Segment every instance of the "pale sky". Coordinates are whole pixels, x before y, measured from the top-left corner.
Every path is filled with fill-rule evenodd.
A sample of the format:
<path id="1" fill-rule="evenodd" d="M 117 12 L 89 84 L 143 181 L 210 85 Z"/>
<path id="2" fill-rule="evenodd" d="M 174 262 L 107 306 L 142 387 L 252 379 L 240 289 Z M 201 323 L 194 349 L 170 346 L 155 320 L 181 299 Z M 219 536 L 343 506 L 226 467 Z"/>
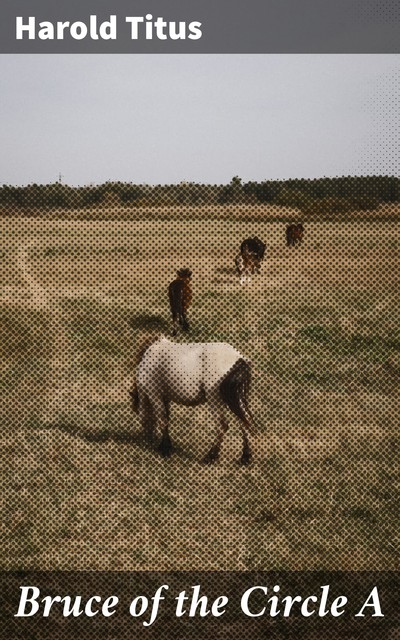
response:
<path id="1" fill-rule="evenodd" d="M 67 184 L 86 184 L 114 180 L 154 184 L 179 182 L 183 180 L 222 184 L 238 174 L 244 181 L 282 178 L 380 174 L 400 175 L 399 137 L 400 129 L 400 55 L 135 55 L 0 55 L 1 75 L 0 110 L 0 184 L 48 183 L 56 181 L 60 172 Z"/>

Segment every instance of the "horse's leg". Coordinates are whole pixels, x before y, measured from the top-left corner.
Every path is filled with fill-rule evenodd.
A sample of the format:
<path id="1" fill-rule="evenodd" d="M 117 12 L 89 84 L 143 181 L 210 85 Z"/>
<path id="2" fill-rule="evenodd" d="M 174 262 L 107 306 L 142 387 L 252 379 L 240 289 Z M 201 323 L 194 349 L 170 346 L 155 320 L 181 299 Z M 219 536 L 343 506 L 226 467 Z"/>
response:
<path id="1" fill-rule="evenodd" d="M 177 335 L 178 331 L 178 324 L 179 320 L 178 318 L 178 314 L 174 311 L 172 315 L 173 328 L 172 332 L 172 336 L 174 337 Z"/>
<path id="2" fill-rule="evenodd" d="M 172 443 L 169 434 L 169 403 L 162 398 L 156 398 L 152 403 L 155 413 L 157 421 L 160 425 L 162 435 L 160 444 L 158 448 L 160 454 L 164 457 L 169 457 L 172 452 Z"/>
<path id="3" fill-rule="evenodd" d="M 131 403 L 132 409 L 134 413 L 139 413 L 140 405 L 140 398 L 136 382 L 134 382 L 130 390 L 129 389 L 129 394 L 131 399 Z"/>
<path id="4" fill-rule="evenodd" d="M 208 404 L 211 416 L 216 425 L 217 431 L 217 436 L 210 450 L 203 459 L 203 463 L 209 464 L 218 459 L 223 438 L 229 427 L 229 425 L 226 419 L 223 406 L 218 396 L 213 396 L 210 400 Z"/>
<path id="5" fill-rule="evenodd" d="M 241 403 L 242 414 L 239 418 L 240 427 L 242 432 L 243 444 L 243 448 L 242 455 L 240 461 L 241 464 L 246 465 L 250 463 L 252 459 L 252 453 L 249 442 L 249 434 L 255 437 L 256 435 L 256 431 L 253 416 L 248 406 L 247 399 Z"/>
<path id="6" fill-rule="evenodd" d="M 249 284 L 250 281 L 251 283 L 251 270 L 248 264 L 247 264 L 243 270 L 242 275 L 242 279 L 241 284 L 245 284 L 243 285 Z"/>
<path id="7" fill-rule="evenodd" d="M 252 454 L 249 443 L 248 434 L 249 426 L 247 422 L 240 420 L 240 424 L 242 433 L 243 441 L 243 448 L 242 455 L 240 459 L 240 463 L 244 465 L 248 465 L 252 459 Z"/>
<path id="8" fill-rule="evenodd" d="M 251 380 L 251 365 L 243 359 L 239 359 L 221 382 L 219 386 L 219 391 L 224 405 L 239 419 L 243 440 L 243 449 L 240 461 L 243 464 L 249 464 L 251 460 L 252 455 L 249 443 L 249 434 L 255 436 L 256 432 L 253 417 L 248 402 L 248 393 Z"/>
<path id="9" fill-rule="evenodd" d="M 139 416 L 143 430 L 144 435 L 146 440 L 150 443 L 154 443 L 155 433 L 155 425 L 156 427 L 154 412 L 151 403 L 148 398 L 146 394 L 141 394 L 139 404 Z"/>
<path id="10" fill-rule="evenodd" d="M 172 334 L 174 337 L 178 335 L 182 326 L 182 314 L 180 309 L 178 307 L 175 312 L 173 318 L 173 332 Z"/>
<path id="11" fill-rule="evenodd" d="M 183 310 L 182 315 L 182 329 L 184 332 L 188 332 L 190 330 L 190 326 L 187 318 L 186 311 L 187 310 Z"/>

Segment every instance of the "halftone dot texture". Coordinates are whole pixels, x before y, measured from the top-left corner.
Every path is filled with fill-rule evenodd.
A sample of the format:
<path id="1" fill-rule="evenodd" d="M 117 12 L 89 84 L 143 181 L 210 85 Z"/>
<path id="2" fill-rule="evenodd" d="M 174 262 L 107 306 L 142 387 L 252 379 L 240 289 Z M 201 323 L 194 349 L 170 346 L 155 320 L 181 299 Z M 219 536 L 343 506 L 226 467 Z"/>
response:
<path id="1" fill-rule="evenodd" d="M 375 84 L 363 110 L 368 110 L 371 115 L 371 130 L 370 139 L 362 151 L 359 169 L 362 173 L 373 174 L 372 159 L 372 153 L 375 163 L 379 162 L 383 172 L 388 175 L 399 175 L 400 167 L 399 141 L 400 133 L 400 125 L 393 116 L 400 111 L 400 77 L 399 72 L 393 69 L 375 80 Z"/>
<path id="2" fill-rule="evenodd" d="M 244 184 L 238 177 L 225 186 L 183 184 L 156 187 L 111 183 L 85 189 L 61 185 L 0 188 L 2 219 L 0 313 L 1 353 L 1 565 L 3 569 L 81 570 L 237 570 L 396 569 L 399 565 L 399 386 L 400 358 L 399 263 L 400 241 L 398 224 L 400 180 L 395 178 L 345 178 Z M 251 366 L 252 381 L 247 403 L 254 417 L 256 436 L 248 435 L 252 464 L 240 464 L 243 448 L 240 420 L 227 408 L 228 429 L 223 438 L 219 459 L 207 466 L 201 463 L 222 428 L 218 418 L 213 420 L 206 404 L 195 407 L 171 404 L 168 429 L 173 449 L 170 459 L 159 454 L 160 422 L 152 445 L 147 442 L 129 393 L 137 379 L 137 350 L 156 333 L 177 344 L 222 342 L 231 345 Z M 183 267 L 191 270 L 192 299 L 186 310 L 190 329 L 174 336 L 167 288 Z M 188 348 L 184 383 L 198 385 L 199 399 L 208 400 L 208 384 L 218 370 L 228 374 L 234 364 L 224 348 L 214 362 L 191 374 Z M 242 241 L 256 237 L 267 245 L 263 260 L 241 285 L 236 263 Z M 286 225 L 303 223 L 302 240 L 287 244 Z M 158 364 L 160 386 L 154 391 L 166 399 L 165 362 Z M 229 393 L 242 388 L 243 378 L 236 378 Z"/>
<path id="3" fill-rule="evenodd" d="M 358 0 L 354 6 L 354 11 L 357 16 L 358 20 L 362 23 L 368 22 L 375 25 L 375 26 L 381 22 L 384 23 L 388 23 L 392 24 L 400 21 L 400 8 L 398 2 L 395 0 L 385 0 L 381 1 L 373 0 Z"/>

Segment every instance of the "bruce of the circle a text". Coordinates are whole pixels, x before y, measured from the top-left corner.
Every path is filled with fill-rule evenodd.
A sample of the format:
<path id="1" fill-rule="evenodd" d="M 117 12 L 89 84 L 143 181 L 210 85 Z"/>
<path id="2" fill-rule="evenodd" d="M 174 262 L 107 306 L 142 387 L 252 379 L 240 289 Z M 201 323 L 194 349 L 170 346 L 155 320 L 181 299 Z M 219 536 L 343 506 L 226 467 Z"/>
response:
<path id="1" fill-rule="evenodd" d="M 330 594 L 330 585 L 321 586 L 319 595 L 300 596 L 280 595 L 280 586 L 276 585 L 271 588 L 264 586 L 254 586 L 246 590 L 241 597 L 240 604 L 241 612 L 248 618 L 258 618 L 263 616 L 288 618 L 292 615 L 300 615 L 305 618 L 313 616 L 338 618 L 345 613 L 348 598 L 343 595 L 333 598 Z M 116 613 L 120 599 L 114 594 L 105 598 L 95 595 L 85 599 L 81 596 L 42 596 L 40 589 L 35 586 L 21 586 L 20 602 L 15 617 L 25 618 L 34 616 L 47 617 L 51 614 L 60 614 L 64 617 L 76 617 L 80 616 L 93 617 L 99 614 L 104 617 L 110 617 Z M 214 599 L 201 594 L 201 585 L 191 586 L 191 592 L 183 590 L 174 599 L 175 617 L 180 618 L 185 616 L 190 618 L 211 616 L 217 618 L 225 614 L 229 601 L 227 596 L 221 595 Z M 143 595 L 136 596 L 130 603 L 129 612 L 133 618 L 141 618 L 144 626 L 151 626 L 156 620 L 166 593 L 169 589 L 169 585 L 162 585 L 156 591 L 153 597 L 149 598 Z M 356 617 L 384 617 L 381 606 L 378 589 L 375 585 L 351 613 Z"/>

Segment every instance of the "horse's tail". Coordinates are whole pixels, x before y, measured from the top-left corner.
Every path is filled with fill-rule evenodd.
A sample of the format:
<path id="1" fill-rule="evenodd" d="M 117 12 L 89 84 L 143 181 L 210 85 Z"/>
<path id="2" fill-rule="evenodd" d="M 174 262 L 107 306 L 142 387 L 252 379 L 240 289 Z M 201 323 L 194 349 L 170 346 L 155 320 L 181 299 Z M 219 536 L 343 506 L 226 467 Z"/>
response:
<path id="1" fill-rule="evenodd" d="M 249 407 L 248 397 L 250 389 L 251 377 L 251 364 L 242 358 L 239 358 L 222 381 L 219 388 L 222 400 L 236 416 L 248 426 L 250 433 L 255 434 L 255 424 L 254 419 Z"/>
<path id="2" fill-rule="evenodd" d="M 145 353 L 150 346 L 159 340 L 162 336 L 162 334 L 157 332 L 146 331 L 140 333 L 137 338 L 136 343 L 134 358 L 135 358 L 135 364 L 137 367 L 140 363 Z"/>

